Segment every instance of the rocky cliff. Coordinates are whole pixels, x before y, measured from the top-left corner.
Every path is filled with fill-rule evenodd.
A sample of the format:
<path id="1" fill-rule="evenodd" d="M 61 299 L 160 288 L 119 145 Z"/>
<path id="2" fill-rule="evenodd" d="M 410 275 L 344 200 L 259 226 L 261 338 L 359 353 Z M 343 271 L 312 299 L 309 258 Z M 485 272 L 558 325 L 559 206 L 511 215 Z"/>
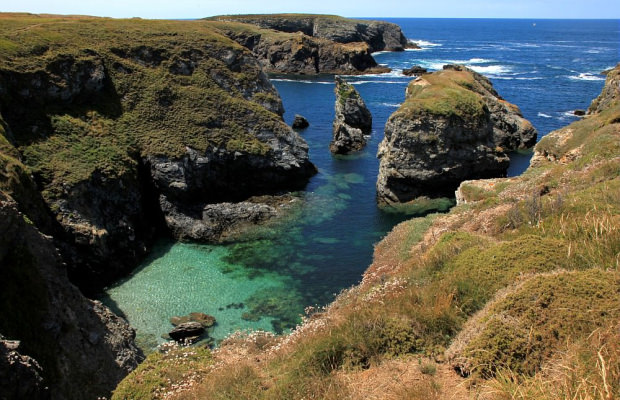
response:
<path id="1" fill-rule="evenodd" d="M 330 15 L 294 14 L 267 14 L 265 15 L 233 15 L 212 17 L 213 20 L 238 22 L 255 25 L 264 29 L 269 29 L 282 32 L 293 33 L 301 32 L 306 36 L 325 39 L 339 43 L 346 43 L 363 42 L 368 44 L 370 52 L 385 51 L 402 51 L 407 48 L 416 48 L 417 46 L 408 41 L 397 24 L 380 21 L 356 20 Z"/>
<path id="2" fill-rule="evenodd" d="M 0 49 L 0 110 L 5 148 L 11 148 L 34 175 L 37 191 L 36 197 L 21 196 L 20 206 L 34 222 L 46 221 L 47 226 L 39 225 L 48 235 L 53 233 L 69 267 L 70 277 L 87 291 L 99 288 L 134 267 L 147 251 L 155 235 L 165 229 L 167 220 L 176 227 L 171 231 L 184 237 L 183 228 L 191 229 L 192 224 L 183 221 L 202 219 L 201 211 L 207 204 L 240 201 L 252 196 L 269 194 L 299 188 L 316 171 L 307 156 L 307 144 L 283 122 L 281 100 L 251 52 L 212 29 L 207 22 L 150 21 L 3 15 L 6 23 L 0 32 L 4 44 Z"/>
<path id="3" fill-rule="evenodd" d="M 372 117 L 362 98 L 354 87 L 341 78 L 336 77 L 336 81 L 335 92 L 336 96 L 335 105 L 335 116 L 333 124 L 333 138 L 329 146 L 331 152 L 335 154 L 347 154 L 351 152 L 358 151 L 365 147 L 366 143 L 365 135 L 370 135 L 372 127 Z"/>
<path id="4" fill-rule="evenodd" d="M 115 385 L 141 361 L 142 355 L 134 343 L 135 332 L 127 323 L 98 302 L 84 298 L 76 287 L 69 282 L 64 264 L 50 237 L 41 234 L 26 215 L 18 211 L 16 202 L 0 191 L 0 308 L 2 315 L 0 322 L 0 332 L 9 339 L 19 339 L 19 346 L 7 346 L 8 342 L 1 342 L 0 376 L 5 376 L 0 385 L 0 397 L 10 399 L 35 398 L 72 399 L 105 397 Z"/>
<path id="5" fill-rule="evenodd" d="M 531 124 L 522 117 L 518 108 L 502 99 L 493 88 L 488 79 L 462 66 L 445 66 L 443 71 L 427 74 L 412 80 L 407 89 L 406 99 L 399 109 L 390 116 L 385 128 L 385 137 L 379 147 L 380 166 L 377 184 L 377 197 L 380 204 L 404 203 L 421 196 L 452 196 L 459 183 L 467 179 L 486 178 L 504 176 L 510 162 L 504 151 L 530 147 L 535 143 L 537 133 Z"/>
<path id="6" fill-rule="evenodd" d="M 263 28 L 252 24 L 227 21 L 208 21 L 209 25 L 216 29 L 224 35 L 234 40 L 251 51 L 259 61 L 264 71 L 270 73 L 307 75 L 326 74 L 360 74 L 388 72 L 390 69 L 378 65 L 372 56 L 370 46 L 364 42 L 339 43 L 325 38 L 309 36 L 300 31 L 292 33 Z"/>
<path id="7" fill-rule="evenodd" d="M 79 399 L 105 396 L 142 358 L 134 343 L 134 330 L 100 303 L 86 299 L 72 283 L 89 295 L 135 267 L 158 235 L 215 240 L 279 213 L 270 195 L 302 187 L 316 170 L 308 159 L 306 143 L 283 122 L 281 100 L 251 52 L 201 22 L 118 20 L 98 18 L 0 14 L 0 276 L 0 334 L 20 345 L 0 343 L 0 377 L 10 376 L 0 384 L 0 398 L 28 398 Z M 210 224 L 210 235 L 191 236 L 196 227 Z"/>

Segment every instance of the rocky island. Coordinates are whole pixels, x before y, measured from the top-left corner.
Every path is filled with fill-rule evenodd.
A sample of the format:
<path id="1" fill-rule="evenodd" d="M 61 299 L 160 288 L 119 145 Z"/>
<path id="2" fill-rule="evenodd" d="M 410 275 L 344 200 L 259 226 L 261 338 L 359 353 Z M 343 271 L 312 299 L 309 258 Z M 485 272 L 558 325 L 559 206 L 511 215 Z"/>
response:
<path id="1" fill-rule="evenodd" d="M 332 129 L 333 133 L 333 138 L 329 146 L 330 150 L 333 154 L 346 154 L 363 149 L 366 144 L 366 140 L 365 135 L 370 135 L 372 127 L 372 118 L 371 114 L 357 90 L 349 83 L 340 77 L 336 77 L 336 85 L 334 90 L 336 95 L 335 106 L 335 116 Z"/>
<path id="2" fill-rule="evenodd" d="M 394 204 L 407 202 L 421 196 L 451 196 L 461 182 L 468 179 L 500 177 L 505 175 L 509 162 L 506 151 L 531 147 L 535 144 L 537 133 L 531 124 L 523 118 L 518 108 L 502 99 L 485 77 L 463 66 L 448 65 L 441 71 L 423 75 L 411 81 L 407 89 L 406 99 L 399 109 L 390 116 L 385 128 L 385 136 L 379 147 L 380 168 L 377 183 L 377 196 L 379 204 Z"/>

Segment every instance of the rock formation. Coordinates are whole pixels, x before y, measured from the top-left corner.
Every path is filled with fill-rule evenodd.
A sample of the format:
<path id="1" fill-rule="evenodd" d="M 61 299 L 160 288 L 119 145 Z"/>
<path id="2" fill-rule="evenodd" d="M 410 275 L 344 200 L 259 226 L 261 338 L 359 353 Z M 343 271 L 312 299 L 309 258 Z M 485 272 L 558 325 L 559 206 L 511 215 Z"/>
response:
<path id="1" fill-rule="evenodd" d="M 18 211 L 16 203 L 8 196 L 0 192 L 0 291 L 0 310 L 4 310 L 0 319 L 0 332 L 8 338 L 20 340 L 19 355 L 8 353 L 9 363 L 19 363 L 9 368 L 10 380 L 21 379 L 20 393 L 40 393 L 40 377 L 54 399 L 96 398 L 107 395 L 124 376 L 136 367 L 142 356 L 134 343 L 135 332 L 125 321 L 115 315 L 99 302 L 85 299 L 76 287 L 69 282 L 64 265 L 51 239 L 41 234 L 27 217 Z"/>
<path id="2" fill-rule="evenodd" d="M 294 120 L 291 126 L 293 129 L 298 130 L 302 130 L 308 127 L 309 123 L 306 118 L 298 114 L 296 114 L 294 118 Z"/>
<path id="3" fill-rule="evenodd" d="M 377 184 L 377 197 L 380 204 L 405 203 L 420 196 L 441 196 L 452 197 L 460 182 L 469 179 L 500 177 L 505 175 L 510 160 L 504 151 L 531 147 L 536 141 L 536 131 L 531 124 L 522 117 L 518 108 L 502 99 L 493 88 L 488 79 L 462 66 L 445 66 L 443 71 L 427 74 L 412 81 L 408 87 L 405 101 L 397 111 L 389 117 L 385 130 L 385 137 L 379 147 L 380 168 Z"/>
<path id="4" fill-rule="evenodd" d="M 608 109 L 612 105 L 620 100 L 620 63 L 614 68 L 606 71 L 606 82 L 601 93 L 591 104 L 587 111 L 588 115 L 599 113 L 604 110 Z"/>
<path id="5" fill-rule="evenodd" d="M 379 66 L 371 55 L 372 52 L 383 50 L 399 51 L 416 46 L 407 41 L 398 25 L 386 22 L 354 20 L 334 16 L 293 14 L 275 15 L 264 15 L 217 16 L 209 19 L 208 24 L 253 52 L 259 60 L 264 70 L 271 73 L 298 74 L 357 74 L 389 72 L 388 68 Z"/>
<path id="6" fill-rule="evenodd" d="M 402 51 L 407 48 L 418 48 L 415 44 L 408 41 L 397 24 L 380 21 L 357 20 L 331 15 L 285 14 L 269 14 L 265 15 L 233 15 L 212 17 L 212 19 L 221 21 L 240 22 L 282 32 L 293 33 L 300 32 L 307 36 L 325 39 L 339 43 L 366 42 L 371 52 L 384 51 Z"/>
<path id="7" fill-rule="evenodd" d="M 333 124 L 333 138 L 330 144 L 330 151 L 335 154 L 346 154 L 352 152 L 361 150 L 366 144 L 366 140 L 364 136 L 371 134 L 372 124 L 372 117 L 363 100 L 355 88 L 341 78 L 336 77 L 336 84 L 335 91 L 336 95 L 335 108 L 335 118 Z"/>
<path id="8" fill-rule="evenodd" d="M 60 34 L 53 49 L 25 49 L 16 51 L 0 61 L 0 108 L 5 128 L 3 138 L 33 172 L 44 201 L 32 209 L 53 215 L 47 234 L 53 234 L 68 264 L 70 276 L 85 291 L 96 290 L 134 267 L 146 253 L 156 234 L 177 214 L 189 215 L 211 203 L 238 202 L 254 196 L 301 188 L 315 169 L 308 159 L 306 142 L 282 120 L 283 109 L 279 96 L 250 52 L 197 21 L 167 25 L 155 22 L 137 25 L 130 38 L 125 33 L 124 22 L 91 18 L 86 25 L 68 19 L 34 26 L 44 34 L 58 23 L 71 27 Z M 157 40 L 149 39 L 149 29 L 162 33 Z M 101 32 L 111 36 L 109 40 L 100 41 Z M 178 227 L 192 224 L 174 224 L 173 233 L 179 232 Z M 28 20 L 16 18 L 18 24 L 28 25 Z"/>
<path id="9" fill-rule="evenodd" d="M 211 204 L 229 201 L 243 224 L 271 216 L 271 212 L 251 214 L 255 203 L 241 202 L 253 196 L 277 194 L 301 187 L 316 170 L 308 159 L 306 142 L 283 122 L 281 100 L 251 52 L 199 22 L 165 22 L 19 15 L 2 15 L 10 23 L 0 26 L 0 201 L 0 333 L 8 339 L 20 341 L 19 354 L 8 353 L 9 374 L 24 370 L 22 382 L 28 382 L 33 397 L 37 396 L 38 373 L 53 399 L 80 399 L 107 396 L 119 380 L 136 367 L 141 355 L 134 342 L 134 330 L 99 302 L 86 299 L 70 281 L 89 295 L 134 268 L 147 252 L 157 235 L 171 232 L 183 238 L 194 225 L 192 210 L 227 224 L 239 222 Z M 7 371 L 4 357 L 0 362 L 0 378 Z M 177 224 L 176 215 L 190 220 Z M 28 357 L 43 368 L 39 371 Z"/>
<path id="10" fill-rule="evenodd" d="M 419 76 L 428 73 L 427 69 L 417 65 L 403 70 L 403 74 L 407 76 Z"/>

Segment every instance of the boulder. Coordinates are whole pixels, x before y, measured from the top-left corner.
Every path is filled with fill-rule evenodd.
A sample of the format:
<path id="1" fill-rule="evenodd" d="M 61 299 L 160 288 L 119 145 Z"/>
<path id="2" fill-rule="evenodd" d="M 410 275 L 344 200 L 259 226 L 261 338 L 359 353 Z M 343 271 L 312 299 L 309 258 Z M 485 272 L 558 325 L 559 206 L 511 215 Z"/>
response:
<path id="1" fill-rule="evenodd" d="M 339 77 L 336 77 L 336 85 L 335 118 L 333 124 L 333 138 L 330 144 L 330 151 L 335 154 L 347 154 L 352 152 L 361 150 L 366 144 L 366 140 L 364 136 L 371 134 L 372 124 L 372 117 L 362 98 L 354 87 Z"/>
<path id="2" fill-rule="evenodd" d="M 181 323 L 169 332 L 169 336 L 174 340 L 180 342 L 184 341 L 186 339 L 190 339 L 197 338 L 205 332 L 205 328 L 202 324 L 198 322 L 194 322 L 190 321 L 190 322 Z"/>
<path id="3" fill-rule="evenodd" d="M 578 109 L 574 110 L 573 114 L 576 116 L 582 116 L 586 115 L 586 111 L 581 109 Z"/>
<path id="4" fill-rule="evenodd" d="M 301 130 L 306 128 L 310 125 L 306 118 L 298 114 L 296 114 L 294 118 L 294 120 L 292 124 L 292 128 L 296 130 Z"/>
<path id="5" fill-rule="evenodd" d="M 428 73 L 427 69 L 417 65 L 415 66 L 410 67 L 412 68 L 405 69 L 403 70 L 403 74 L 407 76 L 419 76 Z"/>
<path id="6" fill-rule="evenodd" d="M 201 324 L 205 329 L 211 327 L 215 325 L 216 321 L 215 317 L 209 315 L 204 313 L 198 312 L 193 312 L 188 315 L 184 316 L 174 316 L 170 318 L 170 323 L 175 326 L 178 326 L 190 322 L 197 322 Z"/>
<path id="7" fill-rule="evenodd" d="M 435 197 L 453 197 L 455 189 L 464 180 L 505 176 L 510 161 L 504 151 L 529 147 L 535 143 L 536 131 L 530 123 L 522 117 L 518 108 L 502 99 L 493 88 L 488 79 L 463 66 L 451 65 L 439 71 L 416 78 L 408 86 L 405 100 L 399 109 L 391 115 L 386 124 L 384 140 L 380 144 L 378 154 L 380 164 L 377 185 L 377 199 L 380 204 L 394 204 L 408 202 L 422 196 Z"/>

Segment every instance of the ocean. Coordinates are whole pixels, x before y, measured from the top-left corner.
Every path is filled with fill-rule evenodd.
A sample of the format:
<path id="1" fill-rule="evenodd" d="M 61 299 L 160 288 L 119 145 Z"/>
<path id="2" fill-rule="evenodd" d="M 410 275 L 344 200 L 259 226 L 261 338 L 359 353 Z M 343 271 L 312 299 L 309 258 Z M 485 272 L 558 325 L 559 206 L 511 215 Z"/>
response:
<path id="1" fill-rule="evenodd" d="M 372 261 L 373 246 L 398 222 L 432 211 L 423 207 L 408 209 L 407 213 L 379 209 L 375 202 L 375 184 L 379 164 L 376 154 L 386 120 L 399 106 L 410 78 L 402 75 L 402 69 L 418 65 L 434 70 L 451 63 L 463 64 L 488 77 L 502 97 L 520 107 L 524 116 L 538 129 L 539 137 L 579 119 L 572 114 L 575 109 L 585 109 L 600 92 L 605 78 L 601 73 L 620 62 L 620 20 L 389 19 L 382 19 L 399 24 L 406 36 L 420 46 L 419 50 L 374 53 L 377 62 L 393 69 L 390 74 L 345 76 L 360 92 L 373 116 L 373 131 L 366 150 L 354 155 L 333 157 L 329 151 L 335 99 L 333 76 L 291 77 L 273 76 L 272 80 L 283 100 L 286 122 L 290 124 L 297 113 L 306 116 L 311 126 L 300 133 L 309 144 L 311 160 L 320 171 L 298 195 L 302 205 L 289 220 L 264 229 L 247 240 L 225 245 L 207 245 L 161 241 L 146 261 L 129 276 L 106 289 L 102 300 L 136 327 L 139 344 L 147 350 L 164 341 L 161 336 L 171 329 L 169 317 L 203 311 L 216 317 L 217 325 L 209 334 L 218 341 L 236 330 L 286 331 L 298 323 L 305 307 L 326 305 L 341 290 L 359 282 L 362 274 Z M 527 167 L 532 151 L 512 153 L 509 176 L 520 175 Z M 445 212 L 453 203 L 451 199 L 442 199 L 432 206 Z"/>

